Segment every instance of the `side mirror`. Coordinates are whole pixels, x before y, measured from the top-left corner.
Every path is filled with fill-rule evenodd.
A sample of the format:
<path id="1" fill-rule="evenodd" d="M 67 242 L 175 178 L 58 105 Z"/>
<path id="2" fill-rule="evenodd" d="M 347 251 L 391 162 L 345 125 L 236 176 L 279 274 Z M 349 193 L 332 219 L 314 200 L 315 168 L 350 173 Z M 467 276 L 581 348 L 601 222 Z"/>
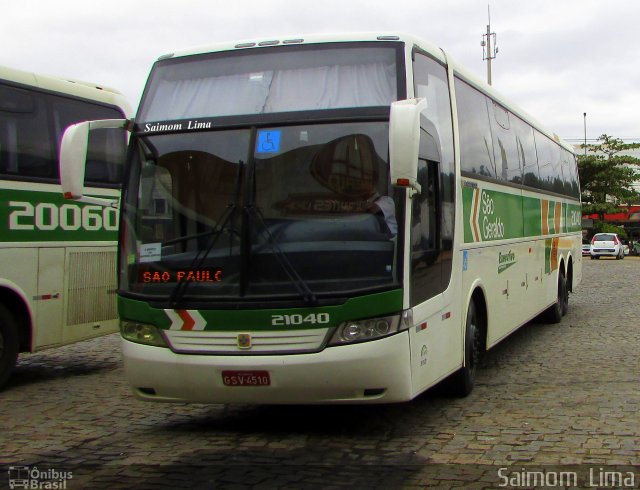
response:
<path id="1" fill-rule="evenodd" d="M 417 192 L 421 190 L 417 180 L 420 133 L 420 114 L 426 106 L 426 99 L 421 98 L 397 101 L 392 103 L 390 113 L 389 141 L 391 185 L 402 187 L 408 187 Z"/>
<path id="2" fill-rule="evenodd" d="M 103 120 L 82 122 L 69 126 L 65 131 L 61 142 L 59 160 L 59 167 L 62 191 L 64 198 L 111 207 L 114 203 L 110 200 L 84 196 L 84 180 L 90 130 L 99 129 L 127 129 L 129 121 L 125 119 L 112 119 L 110 120 Z"/>

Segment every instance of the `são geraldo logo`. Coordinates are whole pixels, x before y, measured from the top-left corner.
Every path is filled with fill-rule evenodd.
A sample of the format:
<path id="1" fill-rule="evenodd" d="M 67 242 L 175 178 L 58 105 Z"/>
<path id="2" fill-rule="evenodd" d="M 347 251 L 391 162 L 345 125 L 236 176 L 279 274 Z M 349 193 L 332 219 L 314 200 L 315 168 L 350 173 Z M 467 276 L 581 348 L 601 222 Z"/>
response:
<path id="1" fill-rule="evenodd" d="M 470 216 L 470 225 L 474 241 L 477 242 L 488 240 L 495 240 L 504 238 L 505 234 L 505 226 L 500 216 L 496 215 L 496 206 L 493 197 L 487 192 L 476 188 L 473 189 L 472 208 L 472 212 Z"/>

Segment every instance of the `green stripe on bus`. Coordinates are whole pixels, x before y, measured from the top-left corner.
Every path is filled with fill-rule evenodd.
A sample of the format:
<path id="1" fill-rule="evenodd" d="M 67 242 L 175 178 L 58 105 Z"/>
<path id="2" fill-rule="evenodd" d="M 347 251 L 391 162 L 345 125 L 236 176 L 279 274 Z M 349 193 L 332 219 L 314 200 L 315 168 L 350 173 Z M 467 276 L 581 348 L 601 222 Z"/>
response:
<path id="1" fill-rule="evenodd" d="M 352 298 L 341 305 L 299 308 L 280 308 L 249 310 L 197 310 L 206 322 L 205 330 L 228 331 L 236 331 L 240 329 L 261 330 L 296 330 L 333 327 L 347 321 L 395 314 L 402 311 L 403 295 L 402 289 L 390 291 Z M 134 321 L 153 324 L 163 329 L 168 329 L 171 325 L 171 321 L 163 308 L 153 308 L 146 302 L 119 297 L 118 302 L 120 318 L 125 321 Z M 279 326 L 274 324 L 274 316 L 297 315 L 305 318 L 310 315 L 318 316 L 323 313 L 328 315 L 328 321 L 322 324 L 304 323 L 300 325 Z"/>
<path id="2" fill-rule="evenodd" d="M 538 236 L 542 235 L 542 212 L 540 198 L 522 197 L 523 221 L 524 226 L 523 229 L 523 236 Z"/>
<path id="3" fill-rule="evenodd" d="M 579 204 L 563 202 L 552 198 L 539 198 L 487 189 L 462 183 L 464 239 L 465 243 L 473 243 L 516 238 L 546 236 L 559 233 L 577 232 L 581 230 L 581 208 Z"/>

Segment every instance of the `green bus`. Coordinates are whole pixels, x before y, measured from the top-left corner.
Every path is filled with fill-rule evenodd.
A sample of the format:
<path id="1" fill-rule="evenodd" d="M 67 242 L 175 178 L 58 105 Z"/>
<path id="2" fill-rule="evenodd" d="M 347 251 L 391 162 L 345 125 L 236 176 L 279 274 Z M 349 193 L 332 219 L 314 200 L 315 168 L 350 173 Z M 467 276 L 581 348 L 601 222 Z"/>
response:
<path id="1" fill-rule="evenodd" d="M 116 292 L 116 249 L 119 214 L 115 208 L 67 201 L 62 198 L 58 166 L 59 145 L 64 129 L 74 123 L 96 119 L 112 119 L 128 117 L 130 109 L 124 97 L 116 91 L 83 82 L 61 79 L 0 67 L 0 258 L 0 387 L 8 380 L 20 352 L 32 352 L 118 331 Z M 117 199 L 120 194 L 126 140 L 120 131 L 106 130 L 92 135 L 86 169 L 87 198 L 99 196 Z"/>

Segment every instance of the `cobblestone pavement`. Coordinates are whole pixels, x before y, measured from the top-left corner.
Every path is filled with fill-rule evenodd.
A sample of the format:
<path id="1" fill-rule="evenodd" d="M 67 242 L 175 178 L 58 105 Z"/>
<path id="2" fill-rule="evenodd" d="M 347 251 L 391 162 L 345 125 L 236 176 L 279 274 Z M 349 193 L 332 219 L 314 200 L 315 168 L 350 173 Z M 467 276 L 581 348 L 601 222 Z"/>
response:
<path id="1" fill-rule="evenodd" d="M 117 334 L 21 358 L 13 378 L 0 397 L 0 488 L 16 482 L 22 466 L 46 488 L 57 482 L 68 488 L 344 488 L 498 488 L 541 483 L 589 488 L 638 488 L 640 484 L 640 259 L 584 261 L 584 281 L 571 297 L 569 313 L 560 325 L 528 324 L 486 355 L 475 391 L 465 399 L 448 398 L 431 391 L 410 403 L 392 406 L 294 407 L 146 404 L 133 398 L 124 384 Z"/>

